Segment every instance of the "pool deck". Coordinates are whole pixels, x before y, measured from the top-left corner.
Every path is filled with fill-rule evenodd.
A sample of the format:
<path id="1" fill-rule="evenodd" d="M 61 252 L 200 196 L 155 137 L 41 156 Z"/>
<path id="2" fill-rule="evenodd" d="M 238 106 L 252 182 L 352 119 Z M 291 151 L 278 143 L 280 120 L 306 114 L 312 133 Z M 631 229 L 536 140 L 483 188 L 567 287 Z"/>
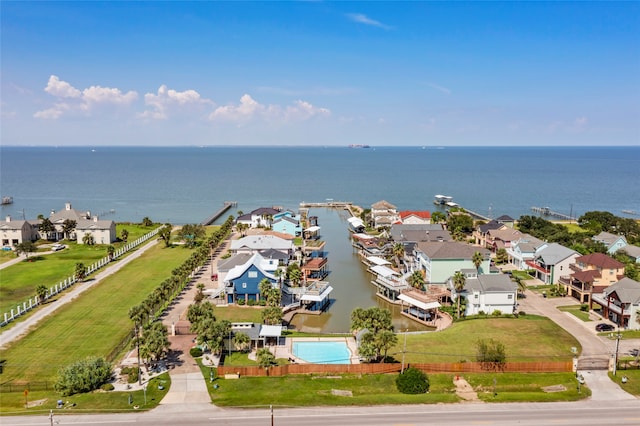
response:
<path id="1" fill-rule="evenodd" d="M 360 364 L 360 360 L 357 354 L 357 348 L 355 338 L 351 337 L 312 337 L 308 338 L 294 337 L 286 337 L 284 345 L 272 346 L 269 347 L 276 358 L 294 359 L 295 363 L 304 364 L 310 363 L 297 357 L 293 353 L 293 342 L 345 342 L 350 352 L 350 364 Z"/>

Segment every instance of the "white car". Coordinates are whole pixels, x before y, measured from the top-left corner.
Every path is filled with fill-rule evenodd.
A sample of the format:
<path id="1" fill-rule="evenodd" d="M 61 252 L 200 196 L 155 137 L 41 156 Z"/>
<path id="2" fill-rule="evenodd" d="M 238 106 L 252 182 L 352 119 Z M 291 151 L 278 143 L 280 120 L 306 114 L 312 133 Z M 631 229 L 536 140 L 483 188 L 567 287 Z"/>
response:
<path id="1" fill-rule="evenodd" d="M 59 251 L 64 249 L 65 247 L 66 249 L 66 245 L 57 243 L 53 245 L 52 248 L 53 251 Z"/>

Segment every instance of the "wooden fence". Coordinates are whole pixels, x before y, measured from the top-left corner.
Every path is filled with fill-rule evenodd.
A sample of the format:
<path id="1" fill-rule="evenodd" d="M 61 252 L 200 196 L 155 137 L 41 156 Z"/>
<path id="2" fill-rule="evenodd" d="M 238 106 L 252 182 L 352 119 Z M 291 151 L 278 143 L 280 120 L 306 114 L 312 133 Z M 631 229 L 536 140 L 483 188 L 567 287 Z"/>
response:
<path id="1" fill-rule="evenodd" d="M 376 374 L 397 373 L 401 371 L 402 366 L 398 363 L 391 364 L 291 364 L 266 368 L 255 366 L 221 366 L 217 368 L 218 375 L 223 376 L 227 374 L 239 374 L 240 376 L 261 377 L 267 376 L 278 377 L 293 374 Z M 428 373 L 483 373 L 495 371 L 504 372 L 536 373 L 545 372 L 572 372 L 572 361 L 560 361 L 558 362 L 520 362 L 506 363 L 500 369 L 489 368 L 481 363 L 474 362 L 456 363 L 408 364 L 404 367 L 413 367 Z"/>

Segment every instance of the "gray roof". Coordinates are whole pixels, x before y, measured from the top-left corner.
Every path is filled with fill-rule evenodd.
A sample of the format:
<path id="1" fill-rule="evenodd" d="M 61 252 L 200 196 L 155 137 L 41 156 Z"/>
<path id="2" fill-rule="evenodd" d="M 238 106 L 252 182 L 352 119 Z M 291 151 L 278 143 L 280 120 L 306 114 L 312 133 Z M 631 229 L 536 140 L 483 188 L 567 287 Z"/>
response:
<path id="1" fill-rule="evenodd" d="M 519 248 L 521 252 L 532 253 L 536 251 L 538 247 L 542 246 L 544 243 L 544 241 L 538 239 L 528 234 L 524 234 L 516 243 Z"/>
<path id="2" fill-rule="evenodd" d="M 463 259 L 467 260 L 472 259 L 475 252 L 479 252 L 483 255 L 485 259 L 489 259 L 490 254 L 489 250 L 479 247 L 472 246 L 468 244 L 454 241 L 447 241 L 443 242 L 420 242 L 416 244 L 416 248 L 426 254 L 431 259 Z"/>
<path id="3" fill-rule="evenodd" d="M 87 220 L 81 219 L 77 221 L 75 229 L 78 231 L 88 230 L 105 229 L 110 229 L 114 222 L 111 220 Z"/>
<path id="4" fill-rule="evenodd" d="M 626 243 L 626 238 L 623 236 L 610 233 L 606 232 L 603 231 L 597 235 L 592 238 L 595 241 L 599 241 L 603 243 L 608 247 L 610 246 L 620 239 L 623 239 Z"/>
<path id="5" fill-rule="evenodd" d="M 505 225 L 494 220 L 492 220 L 488 222 L 489 223 L 479 225 L 478 228 L 481 233 L 485 233 L 493 229 L 499 229 L 503 227 Z"/>
<path id="6" fill-rule="evenodd" d="M 227 272 L 236 266 L 245 264 L 252 256 L 252 254 L 246 253 L 237 254 L 228 258 L 229 259 L 223 259 L 219 260 L 217 264 L 217 268 L 219 272 Z"/>
<path id="7" fill-rule="evenodd" d="M 423 238 L 419 236 L 435 232 L 444 231 L 442 224 L 393 224 L 391 227 L 389 232 L 391 237 L 394 241 L 434 241 L 438 238 Z"/>
<path id="8" fill-rule="evenodd" d="M 545 265 L 555 265 L 573 255 L 579 256 L 579 253 L 573 250 L 563 246 L 557 243 L 550 243 L 545 247 L 540 249 L 538 253 L 536 254 L 536 258 L 541 258 Z"/>
<path id="9" fill-rule="evenodd" d="M 502 274 L 483 274 L 476 277 L 478 278 L 468 278 L 465 283 L 465 290 L 472 292 L 474 291 L 482 293 L 501 292 L 515 292 L 517 289 L 517 284 L 512 281 L 509 276 Z"/>
<path id="10" fill-rule="evenodd" d="M 496 219 L 496 221 L 501 222 L 514 222 L 515 220 L 509 216 L 507 215 L 502 215 Z"/>
<path id="11" fill-rule="evenodd" d="M 293 250 L 294 246 L 292 241 L 287 240 L 271 235 L 250 235 L 237 240 L 231 241 L 231 250 L 236 250 L 244 248 L 252 250 L 265 250 L 269 249 L 284 250 Z"/>
<path id="12" fill-rule="evenodd" d="M 630 256 L 636 258 L 640 258 L 640 247 L 633 245 L 627 245 L 622 248 L 619 250 L 625 252 Z"/>
<path id="13" fill-rule="evenodd" d="M 622 303 L 630 303 L 635 304 L 640 303 L 640 282 L 625 277 L 616 283 L 606 288 L 605 293 L 608 296 L 615 292 Z"/>
<path id="14" fill-rule="evenodd" d="M 29 223 L 25 220 L 18 220 L 12 219 L 9 221 L 5 221 L 7 220 L 0 221 L 0 229 L 17 230 L 21 230 L 25 223 Z"/>

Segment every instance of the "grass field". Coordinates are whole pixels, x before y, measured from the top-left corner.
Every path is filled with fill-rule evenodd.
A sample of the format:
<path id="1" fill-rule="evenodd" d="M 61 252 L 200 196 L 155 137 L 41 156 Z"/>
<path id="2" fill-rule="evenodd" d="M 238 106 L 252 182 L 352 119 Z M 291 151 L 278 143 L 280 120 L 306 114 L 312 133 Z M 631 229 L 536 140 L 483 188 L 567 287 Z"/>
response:
<path id="1" fill-rule="evenodd" d="M 566 306 L 559 306 L 558 308 L 559 310 L 564 312 L 568 312 L 585 322 L 590 322 L 589 313 L 585 311 L 581 311 L 580 306 L 581 305 L 568 305 Z"/>
<path id="2" fill-rule="evenodd" d="M 4 269 L 0 270 L 0 315 L 11 310 L 16 304 L 24 302 L 35 295 L 35 289 L 40 284 L 44 284 L 48 287 L 52 287 L 67 278 L 73 275 L 76 263 L 80 262 L 87 266 L 107 256 L 107 245 L 95 245 L 91 246 L 67 241 L 63 241 L 67 248 L 61 251 L 45 255 L 33 253 L 28 260 L 23 261 Z M 135 224 L 117 225 L 118 236 L 124 228 L 129 232 L 128 241 L 133 241 L 154 229 L 153 227 L 144 227 Z M 112 244 L 117 248 L 125 244 L 121 241 Z M 9 252 L 10 258 L 15 258 L 14 252 Z M 49 247 L 50 243 L 39 245 L 43 247 Z M 49 250 L 44 248 L 38 250 Z"/>
<path id="3" fill-rule="evenodd" d="M 415 363 L 475 361 L 476 348 L 475 344 L 480 339 L 492 338 L 504 344 L 507 361 L 522 362 L 543 361 L 548 360 L 563 361 L 572 359 L 571 347 L 580 347 L 579 342 L 571 335 L 547 318 L 531 315 L 517 318 L 493 318 L 469 320 L 454 323 L 450 328 L 437 333 L 417 334 L 407 334 L 405 362 Z M 399 335 L 397 344 L 388 352 L 397 359 L 401 358 L 404 342 L 404 335 Z"/>
<path id="4" fill-rule="evenodd" d="M 145 252 L 138 260 L 125 266 L 118 274 L 108 277 L 95 287 L 88 290 L 71 303 L 63 307 L 54 315 L 43 320 L 35 330 L 3 352 L 1 358 L 6 360 L 2 381 L 20 380 L 31 381 L 54 380 L 59 368 L 91 355 L 106 356 L 132 329 L 132 324 L 128 317 L 128 311 L 130 307 L 141 302 L 160 282 L 171 274 L 171 270 L 178 266 L 190 255 L 191 251 L 182 247 L 166 248 L 160 243 Z"/>

